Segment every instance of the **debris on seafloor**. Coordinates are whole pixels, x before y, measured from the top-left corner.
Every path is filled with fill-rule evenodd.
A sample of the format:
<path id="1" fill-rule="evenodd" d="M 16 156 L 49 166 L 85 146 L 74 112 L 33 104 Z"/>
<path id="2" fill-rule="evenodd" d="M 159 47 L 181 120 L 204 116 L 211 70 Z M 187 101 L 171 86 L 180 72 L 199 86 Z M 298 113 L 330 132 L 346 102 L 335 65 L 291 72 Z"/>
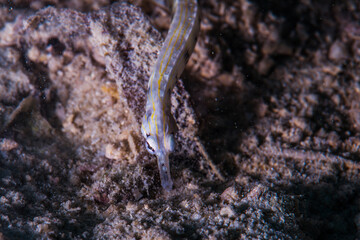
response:
<path id="1" fill-rule="evenodd" d="M 198 43 L 185 72 L 183 82 L 179 81 L 172 95 L 173 113 L 178 124 L 177 151 L 171 156 L 171 169 L 175 182 L 175 189 L 169 193 L 162 190 L 155 159 L 147 154 L 139 128 L 139 123 L 144 110 L 145 92 L 150 70 L 157 56 L 163 38 L 140 9 L 125 3 L 110 5 L 110 1 L 51 1 L 52 7 L 40 9 L 48 5 L 49 1 L 18 1 L 6 3 L 0 12 L 0 238 L 11 239 L 309 239 L 355 239 L 359 234 L 359 110 L 359 28 L 360 13 L 354 0 L 333 2 L 319 1 L 241 1 L 200 1 L 202 21 Z M 148 0 L 136 0 L 157 26 L 165 33 L 170 15 L 160 7 L 152 11 Z M 207 143 L 205 147 L 197 139 Z"/>

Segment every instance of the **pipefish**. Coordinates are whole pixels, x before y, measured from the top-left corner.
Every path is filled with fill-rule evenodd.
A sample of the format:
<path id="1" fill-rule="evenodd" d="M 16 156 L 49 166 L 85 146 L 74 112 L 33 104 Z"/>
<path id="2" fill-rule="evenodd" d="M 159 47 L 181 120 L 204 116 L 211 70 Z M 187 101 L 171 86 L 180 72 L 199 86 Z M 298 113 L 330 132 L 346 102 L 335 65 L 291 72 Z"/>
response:
<path id="1" fill-rule="evenodd" d="M 173 17 L 167 36 L 161 49 L 157 60 L 152 70 L 148 85 L 145 113 L 143 117 L 141 129 L 142 134 L 146 140 L 146 147 L 149 153 L 156 155 L 160 174 L 161 184 L 164 189 L 168 191 L 172 189 L 173 183 L 170 172 L 169 158 L 169 154 L 174 151 L 175 144 L 174 135 L 176 124 L 171 112 L 171 108 L 170 95 L 175 83 L 179 78 L 182 73 L 189 58 L 194 49 L 200 27 L 199 8 L 196 0 L 170 0 L 165 2 L 172 11 Z"/>

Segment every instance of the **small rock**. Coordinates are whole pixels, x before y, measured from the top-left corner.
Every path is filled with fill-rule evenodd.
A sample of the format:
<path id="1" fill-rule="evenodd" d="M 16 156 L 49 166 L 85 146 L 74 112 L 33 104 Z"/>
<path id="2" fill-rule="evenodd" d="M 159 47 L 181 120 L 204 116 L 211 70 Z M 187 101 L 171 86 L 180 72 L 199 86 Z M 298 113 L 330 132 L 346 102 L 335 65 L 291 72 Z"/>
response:
<path id="1" fill-rule="evenodd" d="M 239 198 L 238 192 L 237 191 L 234 186 L 232 186 L 225 189 L 225 191 L 220 195 L 222 196 L 220 196 L 222 200 L 225 200 L 229 202 L 237 201 Z"/>
<path id="2" fill-rule="evenodd" d="M 11 139 L 4 138 L 4 140 L 3 138 L 1 142 L 0 140 L 0 151 L 10 151 L 18 147 L 18 143 Z"/>
<path id="3" fill-rule="evenodd" d="M 258 67 L 258 71 L 261 75 L 265 75 L 269 74 L 269 73 L 271 69 L 274 65 L 275 63 L 271 58 L 267 57 L 264 58 L 259 62 Z"/>
<path id="4" fill-rule="evenodd" d="M 348 57 L 348 51 L 345 44 L 339 41 L 335 41 L 331 46 L 328 53 L 328 56 L 330 60 L 338 61 L 344 59 Z"/>
<path id="5" fill-rule="evenodd" d="M 231 207 L 227 206 L 225 207 L 223 207 L 220 211 L 220 215 L 224 217 L 226 217 L 226 216 L 230 218 L 234 216 L 235 214 L 235 213 L 232 209 Z"/>
<path id="6" fill-rule="evenodd" d="M 123 155 L 121 151 L 120 151 L 111 144 L 107 144 L 105 147 L 105 156 L 110 159 L 115 159 L 113 160 L 120 159 Z"/>

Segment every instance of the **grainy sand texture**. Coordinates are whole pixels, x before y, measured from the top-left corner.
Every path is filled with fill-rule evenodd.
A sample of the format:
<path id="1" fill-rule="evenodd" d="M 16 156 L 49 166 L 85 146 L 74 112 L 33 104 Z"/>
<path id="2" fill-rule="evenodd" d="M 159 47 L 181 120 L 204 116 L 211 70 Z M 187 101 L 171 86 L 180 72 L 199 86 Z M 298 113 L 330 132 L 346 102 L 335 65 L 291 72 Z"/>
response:
<path id="1" fill-rule="evenodd" d="M 147 81 L 171 20 L 168 10 L 148 0 L 124 1 L 43 1 L 0 1 L 0 240 L 25 239 L 334 239 L 360 239 L 360 2 L 355 0 L 331 1 L 300 0 L 288 1 L 240 0 L 236 1 L 199 0 L 202 21 L 198 42 L 180 81 L 176 85 L 171 97 L 173 114 L 177 122 L 176 149 L 170 158 L 174 189 L 168 192 L 161 188 L 156 158 L 147 153 L 140 131 L 140 122 L 144 109 Z"/>

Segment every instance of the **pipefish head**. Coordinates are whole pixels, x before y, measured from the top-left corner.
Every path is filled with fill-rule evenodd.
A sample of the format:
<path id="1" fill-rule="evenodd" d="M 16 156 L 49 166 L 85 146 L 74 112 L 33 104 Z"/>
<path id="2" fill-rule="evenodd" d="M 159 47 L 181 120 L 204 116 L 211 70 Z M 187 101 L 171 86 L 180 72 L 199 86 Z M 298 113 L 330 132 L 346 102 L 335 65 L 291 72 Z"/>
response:
<path id="1" fill-rule="evenodd" d="M 159 118 L 155 115 L 149 114 L 145 114 L 142 124 L 141 131 L 146 141 L 146 148 L 149 153 L 157 156 L 158 164 L 162 187 L 169 192 L 172 188 L 173 183 L 171 179 L 169 163 L 169 155 L 174 149 L 175 141 L 170 127 L 167 119 L 159 120 L 162 115 L 162 113 Z"/>

